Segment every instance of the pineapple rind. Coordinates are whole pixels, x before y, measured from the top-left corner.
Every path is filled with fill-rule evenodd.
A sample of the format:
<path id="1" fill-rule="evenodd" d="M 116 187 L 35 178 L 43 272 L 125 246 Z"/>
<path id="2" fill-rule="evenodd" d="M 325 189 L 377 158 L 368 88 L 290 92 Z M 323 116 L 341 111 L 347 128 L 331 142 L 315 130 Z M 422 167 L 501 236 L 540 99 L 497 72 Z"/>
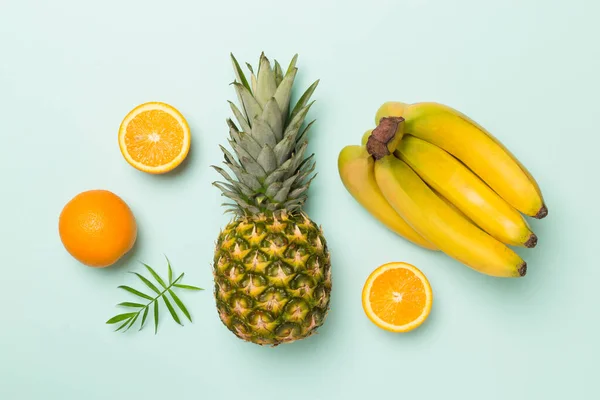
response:
<path id="1" fill-rule="evenodd" d="M 242 339 L 264 345 L 276 345 L 301 339 L 312 335 L 323 323 L 328 310 L 331 288 L 330 258 L 325 239 L 318 226 L 302 213 L 291 215 L 285 213 L 283 217 L 260 215 L 240 218 L 229 223 L 219 236 L 214 256 L 214 272 L 215 287 L 214 292 L 220 317 L 229 330 Z M 260 242 L 256 240 L 257 235 L 263 238 Z"/>

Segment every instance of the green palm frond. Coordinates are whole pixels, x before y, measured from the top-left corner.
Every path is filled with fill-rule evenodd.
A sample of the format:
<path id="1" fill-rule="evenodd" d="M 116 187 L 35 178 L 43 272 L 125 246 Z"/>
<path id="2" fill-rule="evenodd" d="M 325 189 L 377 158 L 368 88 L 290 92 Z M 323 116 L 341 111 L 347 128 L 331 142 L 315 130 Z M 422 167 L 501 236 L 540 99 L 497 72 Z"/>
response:
<path id="1" fill-rule="evenodd" d="M 175 293 L 175 289 L 198 291 L 205 289 L 194 286 L 180 283 L 184 276 L 184 273 L 180 274 L 177 278 L 173 279 L 173 271 L 170 262 L 167 257 L 168 277 L 167 281 L 160 277 L 153 268 L 146 264 L 142 263 L 158 285 L 154 284 L 151 280 L 139 273 L 133 272 L 144 284 L 148 288 L 154 293 L 150 295 L 129 286 L 122 285 L 117 287 L 147 301 L 146 303 L 130 302 L 123 302 L 118 304 L 118 306 L 135 309 L 135 311 L 119 314 L 109 319 L 105 324 L 114 324 L 121 323 L 115 331 L 120 331 L 124 332 L 130 329 L 141 315 L 141 321 L 139 331 L 143 328 L 146 322 L 151 306 L 153 306 L 153 314 L 155 331 L 155 335 L 158 331 L 159 313 L 159 301 L 162 299 L 174 321 L 179 324 L 183 325 L 175 308 L 169 299 L 169 295 L 177 307 L 191 323 L 192 321 L 191 315 L 179 296 Z"/>

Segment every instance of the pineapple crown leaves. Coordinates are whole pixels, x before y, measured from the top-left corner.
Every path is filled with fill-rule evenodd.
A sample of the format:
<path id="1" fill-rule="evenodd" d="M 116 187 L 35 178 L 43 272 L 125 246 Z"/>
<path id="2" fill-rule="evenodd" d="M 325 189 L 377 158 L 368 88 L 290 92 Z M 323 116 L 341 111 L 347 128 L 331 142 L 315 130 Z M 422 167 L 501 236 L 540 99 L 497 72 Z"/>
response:
<path id="1" fill-rule="evenodd" d="M 133 272 L 144 284 L 148 288 L 156 295 L 152 296 L 128 286 L 122 285 L 117 288 L 127 291 L 141 299 L 145 300 L 145 304 L 134 302 L 123 302 L 118 304 L 118 306 L 130 308 L 136 311 L 119 314 L 109 319 L 105 324 L 114 324 L 121 323 L 115 331 L 120 331 L 124 332 L 130 329 L 141 316 L 139 331 L 144 327 L 151 308 L 153 309 L 153 313 L 155 334 L 157 333 L 159 320 L 159 301 L 162 299 L 171 316 L 176 323 L 182 325 L 181 320 L 175 308 L 169 299 L 169 296 L 178 308 L 187 318 L 192 323 L 192 318 L 186 306 L 175 292 L 176 289 L 199 291 L 204 289 L 195 286 L 187 285 L 181 283 L 185 273 L 180 274 L 177 278 L 173 279 L 173 272 L 170 262 L 166 256 L 168 271 L 168 278 L 165 280 L 159 276 L 153 268 L 146 264 L 142 263 L 153 278 L 157 284 L 155 284 L 150 280 L 139 273 Z"/>
<path id="2" fill-rule="evenodd" d="M 305 157 L 307 146 L 306 134 L 315 121 L 303 124 L 313 103 L 310 99 L 318 84 L 318 80 L 309 86 L 290 111 L 292 89 L 298 69 L 296 65 L 298 55 L 294 56 L 284 74 L 280 64 L 275 60 L 273 65 L 262 52 L 256 73 L 251 65 L 246 63 L 250 74 L 250 80 L 246 77 L 239 63 L 232 53 L 231 58 L 236 80 L 232 83 L 240 105 L 229 102 L 235 120 L 227 119 L 229 130 L 229 144 L 232 152 L 221 146 L 224 157 L 224 165 L 235 175 L 232 176 L 220 167 L 212 166 L 225 180 L 212 183 L 228 198 L 235 203 L 225 203 L 229 211 L 241 215 L 255 214 L 280 210 L 299 211 L 307 198 L 306 192 L 314 176 L 315 163 L 312 155 Z"/>

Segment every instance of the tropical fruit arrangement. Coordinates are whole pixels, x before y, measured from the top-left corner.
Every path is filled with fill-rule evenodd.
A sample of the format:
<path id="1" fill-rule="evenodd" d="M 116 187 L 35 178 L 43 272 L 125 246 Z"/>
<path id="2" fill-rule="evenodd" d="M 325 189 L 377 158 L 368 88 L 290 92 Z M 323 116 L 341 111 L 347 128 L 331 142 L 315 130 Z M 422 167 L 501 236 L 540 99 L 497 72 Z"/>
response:
<path id="1" fill-rule="evenodd" d="M 456 110 L 438 103 L 414 103 L 387 102 L 380 107 L 375 116 L 377 127 L 364 133 L 362 145 L 350 145 L 341 150 L 338 161 L 340 177 L 350 194 L 375 217 L 393 231 L 416 244 L 431 250 L 440 250 L 478 272 L 497 277 L 523 277 L 526 273 L 528 264 L 508 246 L 535 247 L 538 239 L 523 216 L 543 219 L 548 213 L 540 188 L 530 173 L 505 147 L 479 124 Z"/>
<path id="2" fill-rule="evenodd" d="M 132 211 L 122 198 L 110 191 L 94 189 L 79 193 L 64 206 L 59 217 L 59 235 L 64 248 L 79 262 L 90 267 L 105 268 L 117 264 L 134 246 L 137 239 L 137 223 Z M 191 138 L 190 129 L 183 115 L 172 106 L 161 102 L 148 102 L 135 107 L 123 119 L 118 132 L 118 142 L 121 153 L 128 164 L 140 171 L 152 174 L 165 174 L 177 168 L 186 158 L 190 148 Z M 160 309 L 159 304 L 164 304 L 173 320 L 181 326 L 184 315 L 191 323 L 191 314 L 177 292 L 182 290 L 189 291 L 199 291 L 204 289 L 183 283 L 184 272 L 175 277 L 171 265 L 167 258 L 168 277 L 164 279 L 148 264 L 143 263 L 147 277 L 138 272 L 132 272 L 144 286 L 141 290 L 124 284 L 117 287 L 135 298 L 131 301 L 122 302 L 117 305 L 126 310 L 109 319 L 106 324 L 117 324 L 115 331 L 126 332 L 138 321 L 140 331 L 148 320 L 154 319 L 154 333 L 158 331 Z"/>
<path id="3" fill-rule="evenodd" d="M 315 169 L 314 154 L 307 155 L 307 133 L 315 121 L 306 122 L 318 80 L 311 84 L 292 105 L 292 93 L 298 69 L 295 55 L 284 72 L 280 63 L 261 54 L 255 71 L 249 63 L 247 75 L 231 54 L 238 104 L 229 103 L 234 118 L 227 118 L 229 149 L 221 145 L 224 167 L 212 166 L 223 179 L 213 183 L 229 201 L 224 204 L 233 217 L 217 236 L 212 265 L 215 305 L 222 324 L 237 337 L 250 343 L 275 346 L 310 337 L 323 325 L 329 310 L 332 281 L 330 254 L 323 231 L 303 210 Z M 348 145 L 339 153 L 338 168 L 342 182 L 351 195 L 383 225 L 414 244 L 433 251 L 441 251 L 477 271 L 495 277 L 523 277 L 528 265 L 508 246 L 535 247 L 538 239 L 524 217 L 544 218 L 548 211 L 536 181 L 520 162 L 484 128 L 456 110 L 442 104 L 386 102 L 376 111 L 375 126 L 364 133 L 361 145 Z M 59 216 L 59 236 L 67 252 L 84 265 L 103 269 L 116 263 L 135 246 L 138 230 L 133 212 L 121 197 L 107 190 L 94 189 L 77 194 L 64 207 Z M 118 131 L 119 150 L 129 165 L 148 174 L 165 174 L 180 166 L 190 151 L 191 133 L 185 118 L 174 106 L 160 102 L 147 102 L 132 109 L 123 119 Z M 367 277 L 362 290 L 362 306 L 367 318 L 380 328 L 393 332 L 408 332 L 422 325 L 432 309 L 433 291 L 424 273 L 411 263 L 396 261 L 379 266 Z M 148 277 L 133 271 L 145 287 L 118 286 L 135 300 L 117 304 L 128 310 L 109 319 L 106 324 L 118 324 L 117 331 L 126 332 L 138 321 L 140 331 L 148 320 L 154 320 L 154 333 L 158 331 L 160 303 L 164 305 L 175 322 L 182 325 L 183 317 L 192 322 L 192 315 L 176 292 L 203 290 L 182 282 L 185 273 L 175 275 L 168 259 L 166 279 L 143 262 Z"/>

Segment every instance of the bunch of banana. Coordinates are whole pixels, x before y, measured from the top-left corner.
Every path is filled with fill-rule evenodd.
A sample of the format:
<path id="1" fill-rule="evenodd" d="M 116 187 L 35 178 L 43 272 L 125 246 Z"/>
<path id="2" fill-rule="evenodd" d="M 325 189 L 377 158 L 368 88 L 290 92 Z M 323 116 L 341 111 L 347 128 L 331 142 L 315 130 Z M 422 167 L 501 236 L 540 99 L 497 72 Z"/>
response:
<path id="1" fill-rule="evenodd" d="M 548 214 L 539 186 L 522 164 L 497 140 L 478 124 L 456 110 L 438 103 L 422 103 L 408 104 L 388 101 L 380 107 L 375 118 L 377 127 L 364 133 L 362 145 L 350 145 L 341 150 L 338 160 L 338 168 L 343 184 L 355 199 L 384 225 L 401 236 L 427 249 L 439 250 L 479 272 L 496 277 L 521 277 L 526 274 L 527 264 L 507 245 L 531 248 L 537 244 L 537 237 L 521 214 L 540 219 Z"/>

